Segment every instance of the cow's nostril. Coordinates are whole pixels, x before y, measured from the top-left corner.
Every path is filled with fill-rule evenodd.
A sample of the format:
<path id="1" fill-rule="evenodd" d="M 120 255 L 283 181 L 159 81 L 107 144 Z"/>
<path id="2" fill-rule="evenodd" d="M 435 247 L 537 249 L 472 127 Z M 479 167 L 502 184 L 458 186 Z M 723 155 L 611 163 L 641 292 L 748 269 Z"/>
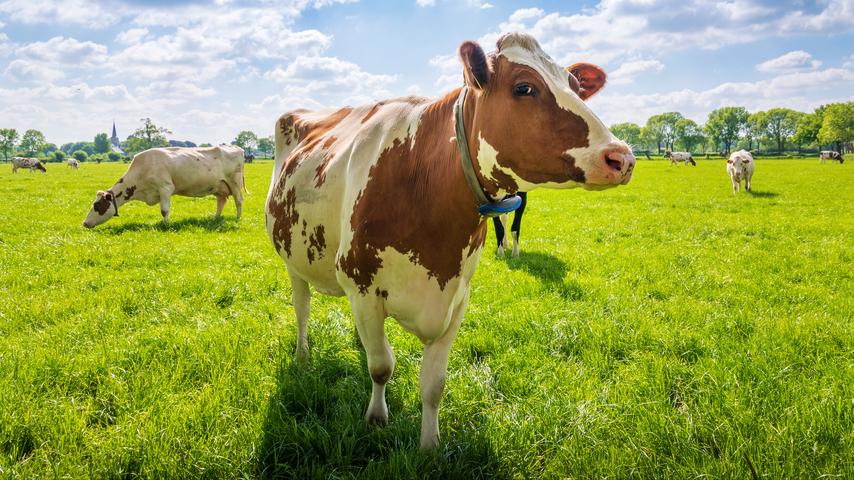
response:
<path id="1" fill-rule="evenodd" d="M 621 171 L 623 163 L 622 155 L 611 153 L 605 157 L 605 161 L 608 166 L 617 171 Z"/>

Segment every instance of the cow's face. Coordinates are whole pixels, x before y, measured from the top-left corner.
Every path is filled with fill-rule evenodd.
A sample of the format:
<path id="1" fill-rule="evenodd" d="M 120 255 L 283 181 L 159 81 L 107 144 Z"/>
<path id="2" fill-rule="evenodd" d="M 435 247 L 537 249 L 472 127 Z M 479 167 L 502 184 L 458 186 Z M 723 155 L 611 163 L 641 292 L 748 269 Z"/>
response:
<path id="1" fill-rule="evenodd" d="M 503 191 L 530 190 L 539 186 L 566 187 L 582 186 L 593 190 L 629 183 L 635 162 L 631 149 L 623 142 L 616 139 L 584 102 L 605 84 L 605 73 L 595 65 L 579 63 L 565 69 L 558 66 L 542 50 L 534 38 L 525 34 L 509 34 L 498 40 L 498 51 L 487 58 L 477 43 L 466 42 L 460 48 L 466 82 L 475 99 L 469 141 L 488 191 L 490 183 Z"/>
<path id="2" fill-rule="evenodd" d="M 110 191 L 98 191 L 92 206 L 82 225 L 87 228 L 92 228 L 105 222 L 116 215 L 116 208 L 114 202 L 114 194 Z"/>
<path id="3" fill-rule="evenodd" d="M 39 162 L 37 162 L 34 164 L 34 168 L 44 173 L 46 173 L 46 168 Z"/>

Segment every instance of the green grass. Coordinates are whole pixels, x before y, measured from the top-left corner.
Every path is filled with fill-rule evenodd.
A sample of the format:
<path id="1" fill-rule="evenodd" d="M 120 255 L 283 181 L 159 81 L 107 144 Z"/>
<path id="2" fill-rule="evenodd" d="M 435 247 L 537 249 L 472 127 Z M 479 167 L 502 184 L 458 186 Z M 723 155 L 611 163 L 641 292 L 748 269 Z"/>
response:
<path id="1" fill-rule="evenodd" d="M 641 161 L 631 185 L 606 192 L 536 191 L 529 196 L 520 258 L 495 259 L 493 231 L 473 282 L 469 310 L 451 354 L 448 381 L 440 417 L 442 447 L 434 454 L 418 453 L 420 344 L 390 320 L 387 329 L 399 362 L 388 389 L 390 425 L 373 429 L 362 424 L 371 386 L 346 301 L 314 294 L 310 332 L 312 364 L 306 369 L 293 361 L 295 323 L 284 265 L 267 241 L 262 212 L 271 163 L 247 165 L 248 196 L 244 219 L 235 223 L 232 202 L 223 221 L 214 220 L 215 199 L 174 198 L 171 224 L 161 225 L 158 208 L 136 202 L 122 207 L 121 217 L 91 231 L 80 226 L 96 191 L 110 186 L 127 165 L 83 165 L 77 174 L 54 165 L 46 175 L 0 171 L 0 477 L 130 478 L 139 477 L 450 478 L 854 478 L 854 251 L 854 158 L 842 165 L 806 160 L 758 161 L 753 194 L 733 195 L 722 161 L 699 161 L 697 167 Z"/>

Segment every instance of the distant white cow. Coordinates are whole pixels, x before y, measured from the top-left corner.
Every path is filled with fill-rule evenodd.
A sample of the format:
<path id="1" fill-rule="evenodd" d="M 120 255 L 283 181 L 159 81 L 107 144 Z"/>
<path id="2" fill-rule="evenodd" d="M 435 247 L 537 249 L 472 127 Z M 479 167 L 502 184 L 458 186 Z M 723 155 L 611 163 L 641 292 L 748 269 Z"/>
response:
<path id="1" fill-rule="evenodd" d="M 217 216 L 221 215 L 228 196 L 233 195 L 237 210 L 237 219 L 241 217 L 243 200 L 241 188 L 245 191 L 244 174 L 244 151 L 236 146 L 225 145 L 205 148 L 187 148 L 175 147 L 150 149 L 136 155 L 124 176 L 105 192 L 100 190 L 83 224 L 86 228 L 92 228 L 118 215 L 118 207 L 131 200 L 139 200 L 151 205 L 159 203 L 164 221 L 168 221 L 172 194 L 197 198 L 215 194 L 217 198 Z"/>
<path id="2" fill-rule="evenodd" d="M 839 152 L 833 151 L 820 151 L 820 158 L 822 164 L 827 160 L 834 161 L 838 161 L 841 165 L 844 161 L 844 157 Z"/>
<path id="3" fill-rule="evenodd" d="M 690 164 L 696 167 L 696 163 L 692 157 L 691 153 L 687 152 L 666 152 L 664 158 L 668 158 L 671 160 L 671 164 L 675 164 L 680 162 L 684 162 L 686 164 Z"/>
<path id="4" fill-rule="evenodd" d="M 79 162 L 74 158 L 70 156 L 67 160 L 67 167 L 74 168 L 72 169 L 78 170 L 79 166 Z"/>
<path id="5" fill-rule="evenodd" d="M 750 152 L 743 150 L 731 153 L 726 168 L 732 182 L 734 193 L 738 192 L 742 178 L 745 182 L 745 190 L 751 191 L 751 180 L 755 169 L 754 160 Z"/>
<path id="6" fill-rule="evenodd" d="M 39 160 L 35 158 L 21 157 L 13 157 L 11 160 L 13 173 L 17 173 L 17 169 L 28 169 L 32 172 L 38 170 L 46 174 L 46 169 Z"/>

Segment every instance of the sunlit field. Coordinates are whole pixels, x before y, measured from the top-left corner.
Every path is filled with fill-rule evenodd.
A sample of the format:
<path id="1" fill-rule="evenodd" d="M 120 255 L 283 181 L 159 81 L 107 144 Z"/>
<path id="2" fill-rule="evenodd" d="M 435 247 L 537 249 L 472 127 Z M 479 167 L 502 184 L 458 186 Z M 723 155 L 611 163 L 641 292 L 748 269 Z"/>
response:
<path id="1" fill-rule="evenodd" d="M 121 216 L 91 231 L 80 226 L 97 190 L 109 188 L 128 165 L 83 163 L 78 173 L 51 163 L 45 175 L 0 168 L 0 476 L 67 478 L 261 477 L 322 478 L 854 478 L 854 157 L 842 164 L 820 164 L 818 160 L 758 160 L 752 193 L 733 194 L 722 160 L 699 160 L 696 167 L 641 160 L 629 186 L 602 192 L 536 190 L 529 195 L 520 258 L 496 258 L 492 228 L 472 289 L 470 308 L 452 351 L 440 417 L 441 447 L 433 453 L 418 452 L 420 343 L 390 320 L 386 326 L 398 363 L 388 388 L 390 423 L 383 429 L 363 424 L 371 384 L 346 300 L 314 294 L 309 335 L 313 358 L 307 367 L 294 361 L 295 323 L 286 271 L 264 232 L 263 206 L 272 166 L 267 161 L 247 165 L 248 194 L 242 220 L 236 223 L 231 199 L 222 220 L 214 219 L 215 199 L 173 198 L 170 224 L 161 223 L 159 209 L 136 202 L 121 207 Z"/>

